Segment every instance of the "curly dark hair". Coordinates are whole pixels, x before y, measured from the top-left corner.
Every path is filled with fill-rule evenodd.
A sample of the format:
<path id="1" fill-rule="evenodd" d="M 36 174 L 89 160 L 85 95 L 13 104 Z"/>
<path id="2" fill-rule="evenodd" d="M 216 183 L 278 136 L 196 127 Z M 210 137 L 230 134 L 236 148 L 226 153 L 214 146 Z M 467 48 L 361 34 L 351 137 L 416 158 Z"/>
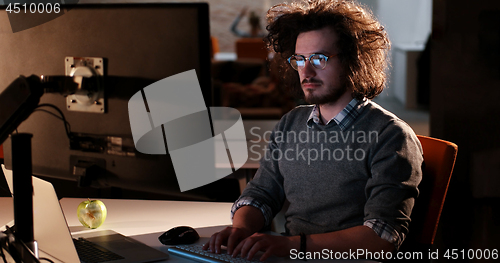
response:
<path id="1" fill-rule="evenodd" d="M 321 29 L 325 27 L 332 27 L 338 36 L 337 46 L 340 51 L 338 55 L 345 72 L 345 83 L 353 92 L 353 97 L 360 99 L 365 98 L 372 99 L 381 93 L 385 86 L 387 76 L 386 72 L 389 66 L 388 53 L 391 45 L 384 27 L 377 21 L 369 10 L 350 0 L 309 0 L 301 2 L 279 4 L 268 10 L 267 17 L 269 25 L 267 26 L 268 34 L 265 39 L 270 49 L 282 55 L 275 58 L 279 65 L 280 75 L 294 93 L 303 95 L 297 73 L 286 63 L 286 58 L 294 54 L 297 36 L 301 33 L 309 31 Z"/>

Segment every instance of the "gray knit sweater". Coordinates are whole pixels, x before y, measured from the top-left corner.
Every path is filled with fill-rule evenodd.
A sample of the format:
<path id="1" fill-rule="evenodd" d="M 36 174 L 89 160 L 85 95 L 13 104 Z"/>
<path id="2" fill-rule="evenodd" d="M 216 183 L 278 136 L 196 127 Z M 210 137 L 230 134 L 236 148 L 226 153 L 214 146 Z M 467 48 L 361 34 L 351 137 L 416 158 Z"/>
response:
<path id="1" fill-rule="evenodd" d="M 311 106 L 298 107 L 286 114 L 276 126 L 271 136 L 268 150 L 260 163 L 260 167 L 255 176 L 244 191 L 240 199 L 250 198 L 270 209 L 273 216 L 280 211 L 286 198 L 291 203 L 285 214 L 286 220 L 285 228 L 288 234 L 297 235 L 301 232 L 308 234 L 330 232 L 361 225 L 367 220 L 374 219 L 382 220 L 405 235 L 408 231 L 411 211 L 418 193 L 417 187 L 421 179 L 423 159 L 422 147 L 412 129 L 404 122 L 375 103 L 368 101 L 359 110 L 359 114 L 351 124 L 343 130 L 333 121 L 327 125 L 320 125 L 308 120 L 312 110 Z"/>

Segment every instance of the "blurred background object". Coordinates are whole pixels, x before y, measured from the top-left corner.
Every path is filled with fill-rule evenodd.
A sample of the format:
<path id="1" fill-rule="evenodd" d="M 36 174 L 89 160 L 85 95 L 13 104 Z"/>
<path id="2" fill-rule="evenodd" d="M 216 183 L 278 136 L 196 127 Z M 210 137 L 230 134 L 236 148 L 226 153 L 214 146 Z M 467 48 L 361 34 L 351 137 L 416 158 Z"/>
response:
<path id="1" fill-rule="evenodd" d="M 262 27 L 260 21 L 260 17 L 255 11 L 251 11 L 248 17 L 248 23 L 250 27 L 250 31 L 243 31 L 238 28 L 239 25 L 242 19 L 246 14 L 248 9 L 247 7 L 244 7 L 237 17 L 235 19 L 231 25 L 231 32 L 235 35 L 239 37 L 248 38 L 261 38 L 265 36 L 265 32 L 262 29 Z"/>

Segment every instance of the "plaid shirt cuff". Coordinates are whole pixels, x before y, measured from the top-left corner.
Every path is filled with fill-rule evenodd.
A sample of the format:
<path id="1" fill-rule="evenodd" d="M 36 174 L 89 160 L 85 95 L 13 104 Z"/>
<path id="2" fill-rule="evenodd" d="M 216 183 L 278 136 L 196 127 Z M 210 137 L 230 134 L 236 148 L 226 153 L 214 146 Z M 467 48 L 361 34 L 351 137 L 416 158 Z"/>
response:
<path id="1" fill-rule="evenodd" d="M 395 246 L 396 250 L 398 250 L 405 238 L 405 235 L 399 231 L 398 231 L 390 225 L 384 221 L 379 219 L 369 219 L 371 220 L 366 220 L 363 225 L 369 227 L 374 230 L 377 235 L 383 239 L 386 240 L 391 243 Z"/>
<path id="2" fill-rule="evenodd" d="M 234 203 L 231 209 L 231 220 L 232 220 L 236 211 L 240 208 L 244 206 L 252 206 L 258 208 L 262 213 L 264 217 L 265 221 L 265 226 L 269 226 L 271 223 L 273 217 L 272 214 L 271 208 L 267 205 L 260 202 L 254 198 L 250 197 L 241 197 Z"/>

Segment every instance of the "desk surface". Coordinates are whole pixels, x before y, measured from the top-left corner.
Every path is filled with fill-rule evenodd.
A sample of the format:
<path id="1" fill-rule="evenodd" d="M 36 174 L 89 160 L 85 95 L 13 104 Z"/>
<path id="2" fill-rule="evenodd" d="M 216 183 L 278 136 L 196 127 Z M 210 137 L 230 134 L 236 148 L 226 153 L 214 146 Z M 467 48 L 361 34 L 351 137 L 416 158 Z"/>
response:
<path id="1" fill-rule="evenodd" d="M 101 227 L 95 230 L 90 230 L 82 226 L 77 217 L 76 210 L 79 203 L 86 199 L 77 198 L 62 198 L 60 203 L 70 230 L 73 233 L 104 230 L 112 230 L 135 239 L 161 251 L 166 252 L 168 247 L 161 244 L 158 240 L 158 236 L 171 228 L 182 225 L 186 225 L 196 228 L 202 238 L 199 242 L 205 242 L 215 232 L 220 230 L 226 226 L 231 224 L 230 213 L 231 203 L 163 201 L 127 200 L 101 199 L 106 205 L 108 212 L 106 220 Z M 13 209 L 12 198 L 8 197 L 0 197 L 0 223 L 2 226 L 13 220 Z M 166 262 L 186 262 L 181 258 L 173 256 Z"/>
<path id="2" fill-rule="evenodd" d="M 168 247 L 161 244 L 158 239 L 158 236 L 170 229 L 177 226 L 190 226 L 196 229 L 202 238 L 199 242 L 205 242 L 214 232 L 219 231 L 226 226 L 231 224 L 230 213 L 232 203 L 197 202 L 129 200 L 99 199 L 106 204 L 108 212 L 106 220 L 98 230 L 112 230 L 127 236 L 131 236 L 135 239 L 151 247 L 167 253 Z M 63 210 L 69 227 L 71 232 L 75 233 L 89 230 L 81 225 L 77 217 L 76 210 L 80 202 L 84 201 L 84 199 L 74 198 L 62 198 L 60 203 Z M 185 260 L 172 255 L 167 262 L 173 263 L 178 262 L 185 262 Z"/>
<path id="3" fill-rule="evenodd" d="M 162 201 L 127 200 L 101 199 L 105 204 L 108 211 L 107 219 L 99 229 L 106 229 L 113 230 L 127 236 L 134 236 L 149 233 L 164 232 L 176 226 L 185 225 L 197 228 L 227 225 L 231 225 L 230 210 L 232 203 L 196 202 Z M 73 198 L 62 198 L 60 202 L 68 224 L 73 232 L 80 229 L 85 230 L 78 220 L 76 211 L 79 203 L 85 199 Z"/>
<path id="4" fill-rule="evenodd" d="M 113 230 L 127 236 L 132 236 L 150 233 L 163 232 L 171 228 L 181 225 L 185 225 L 197 228 L 219 226 L 223 226 L 231 224 L 230 213 L 231 203 L 219 203 L 164 201 L 126 200 L 101 199 L 105 204 L 108 211 L 107 219 L 99 229 L 102 230 Z M 63 198 L 60 203 L 70 230 L 73 232 L 88 230 L 79 223 L 76 212 L 79 203 L 86 199 L 77 198 Z M 0 197 L 0 224 L 4 225 L 13 219 L 13 210 L 12 199 L 9 197 Z"/>
<path id="5" fill-rule="evenodd" d="M 63 198 L 60 203 L 70 230 L 73 233 L 89 231 L 108 230 L 112 230 L 131 237 L 152 247 L 161 251 L 167 252 L 167 246 L 162 245 L 158 240 L 157 237 L 167 230 L 175 226 L 186 225 L 196 228 L 202 238 L 197 242 L 202 243 L 206 242 L 213 233 L 220 230 L 226 226 L 231 224 L 230 213 L 231 203 L 164 201 L 126 200 L 100 199 L 105 203 L 108 210 L 108 215 L 106 220 L 102 226 L 96 230 L 90 230 L 82 226 L 77 218 L 76 211 L 77 205 L 85 199 L 76 198 Z M 0 197 L 0 224 L 4 225 L 13 219 L 13 211 L 12 198 L 8 197 Z M 187 260 L 171 255 L 169 260 L 165 261 L 170 263 L 183 262 L 188 262 Z M 356 260 L 354 262 L 372 262 L 374 261 Z"/>

